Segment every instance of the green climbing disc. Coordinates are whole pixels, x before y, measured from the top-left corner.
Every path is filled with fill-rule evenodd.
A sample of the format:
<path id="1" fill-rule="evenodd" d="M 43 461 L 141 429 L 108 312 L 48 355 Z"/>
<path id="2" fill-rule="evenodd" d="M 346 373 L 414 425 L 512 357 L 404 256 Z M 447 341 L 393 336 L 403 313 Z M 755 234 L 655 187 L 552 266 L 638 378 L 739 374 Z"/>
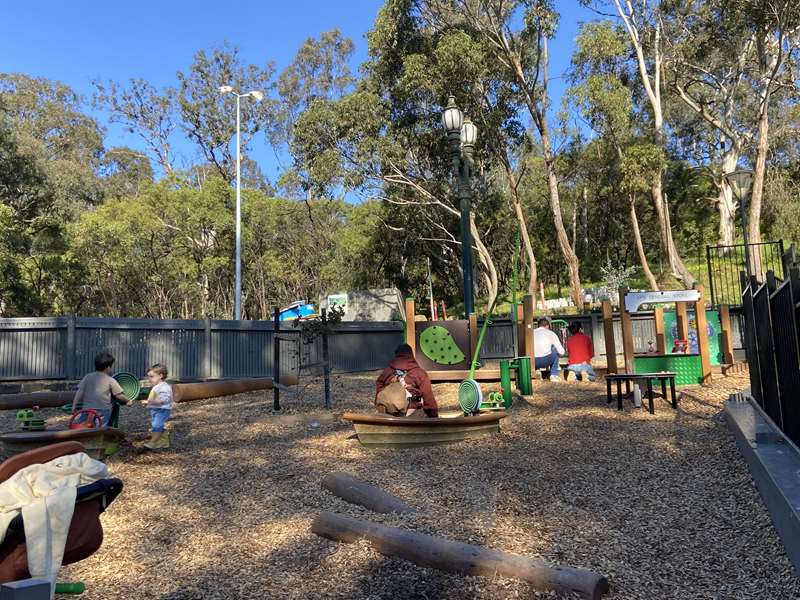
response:
<path id="1" fill-rule="evenodd" d="M 468 379 L 461 382 L 458 391 L 458 398 L 459 406 L 465 414 L 470 414 L 477 411 L 482 400 L 482 394 L 480 386 L 476 380 Z"/>
<path id="2" fill-rule="evenodd" d="M 113 377 L 121 386 L 124 394 L 128 399 L 132 401 L 137 399 L 141 390 L 139 379 L 133 374 L 125 372 L 119 372 L 113 375 Z"/>
<path id="3" fill-rule="evenodd" d="M 450 333 L 447 329 L 441 326 L 431 326 L 423 330 L 420 335 L 420 348 L 425 355 L 432 361 L 438 364 L 445 365 L 454 365 L 462 362 L 467 358 L 458 346 Z"/>

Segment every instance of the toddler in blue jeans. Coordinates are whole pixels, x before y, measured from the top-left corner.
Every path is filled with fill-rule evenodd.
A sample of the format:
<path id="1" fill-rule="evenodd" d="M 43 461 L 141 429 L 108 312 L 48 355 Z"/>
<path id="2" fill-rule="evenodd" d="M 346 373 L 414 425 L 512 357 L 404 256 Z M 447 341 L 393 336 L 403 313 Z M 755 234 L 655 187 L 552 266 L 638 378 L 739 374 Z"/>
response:
<path id="1" fill-rule="evenodd" d="M 170 447 L 169 440 L 169 433 L 165 429 L 166 422 L 170 419 L 173 401 L 173 393 L 172 388 L 166 381 L 168 373 L 167 367 L 161 363 L 157 363 L 150 368 L 147 374 L 152 387 L 147 399 L 142 402 L 148 407 L 151 419 L 151 439 L 143 445 L 147 449 L 165 449 Z"/>

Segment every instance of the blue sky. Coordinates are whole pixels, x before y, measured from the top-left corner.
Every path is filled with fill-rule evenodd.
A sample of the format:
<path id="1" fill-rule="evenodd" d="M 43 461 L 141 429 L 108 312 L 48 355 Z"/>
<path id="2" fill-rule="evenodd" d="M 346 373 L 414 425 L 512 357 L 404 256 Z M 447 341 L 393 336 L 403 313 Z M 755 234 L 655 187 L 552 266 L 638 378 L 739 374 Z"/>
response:
<path id="1" fill-rule="evenodd" d="M 222 45 L 226 41 L 241 48 L 243 60 L 259 64 L 274 60 L 279 70 L 289 63 L 299 45 L 307 38 L 337 27 L 355 41 L 354 69 L 366 55 L 366 33 L 372 25 L 383 0 L 241 0 L 224 2 L 203 0 L 141 0 L 135 4 L 93 0 L 48 0 L 13 2 L 4 1 L 0 23 L 0 72 L 18 72 L 60 80 L 88 98 L 93 93 L 92 80 L 124 81 L 139 76 L 158 86 L 175 85 L 175 72 L 187 68 L 196 51 Z M 551 47 L 552 88 L 556 107 L 565 84 L 559 77 L 567 69 L 579 21 L 593 20 L 594 14 L 579 6 L 578 0 L 555 0 L 562 17 L 558 35 Z M 107 124 L 106 115 L 94 113 L 108 130 L 107 145 L 141 146 L 137 138 Z M 273 181 L 278 169 L 277 159 L 269 148 L 259 147 L 251 154 Z M 177 150 L 192 160 L 192 149 L 179 143 Z"/>

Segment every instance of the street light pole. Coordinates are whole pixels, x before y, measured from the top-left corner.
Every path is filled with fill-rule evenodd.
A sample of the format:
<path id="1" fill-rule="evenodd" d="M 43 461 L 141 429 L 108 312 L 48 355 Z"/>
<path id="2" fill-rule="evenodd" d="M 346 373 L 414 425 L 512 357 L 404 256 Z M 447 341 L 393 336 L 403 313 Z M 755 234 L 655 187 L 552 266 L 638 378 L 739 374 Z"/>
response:
<path id="1" fill-rule="evenodd" d="M 241 320 L 241 301 L 242 297 L 241 272 L 241 159 L 240 128 L 240 111 L 241 97 L 252 97 L 257 101 L 261 101 L 264 97 L 263 92 L 255 90 L 242 94 L 237 93 L 231 85 L 225 85 L 218 88 L 221 94 L 233 94 L 236 98 L 236 192 L 235 215 L 235 278 L 234 301 L 234 320 Z"/>
<path id="2" fill-rule="evenodd" d="M 451 96 L 443 113 L 442 118 L 448 137 L 454 170 L 457 178 L 457 196 L 459 201 L 464 299 L 465 315 L 467 317 L 474 312 L 474 296 L 472 250 L 472 238 L 470 222 L 472 194 L 471 185 L 474 163 L 473 158 L 474 146 L 477 136 L 477 127 L 468 119 L 464 119 L 463 114 L 455 104 L 455 99 Z"/>
<path id="3" fill-rule="evenodd" d="M 241 187 L 240 134 L 240 95 L 236 93 L 236 195 L 235 218 L 235 294 L 234 317 L 237 321 L 241 319 Z"/>

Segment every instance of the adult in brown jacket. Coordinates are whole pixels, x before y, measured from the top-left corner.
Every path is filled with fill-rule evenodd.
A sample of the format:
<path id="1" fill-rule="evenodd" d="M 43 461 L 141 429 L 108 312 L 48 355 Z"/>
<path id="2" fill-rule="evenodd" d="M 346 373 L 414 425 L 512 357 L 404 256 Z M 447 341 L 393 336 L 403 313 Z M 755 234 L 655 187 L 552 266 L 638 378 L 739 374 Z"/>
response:
<path id="1" fill-rule="evenodd" d="M 382 372 L 376 381 L 376 404 L 380 404 L 378 400 L 378 394 L 388 386 L 402 378 L 405 388 L 410 395 L 408 399 L 408 415 L 421 408 L 428 417 L 438 417 L 438 405 L 434 395 L 429 377 L 424 369 L 414 359 L 412 348 L 407 344 L 401 344 L 395 351 L 395 356 L 390 363 Z"/>

